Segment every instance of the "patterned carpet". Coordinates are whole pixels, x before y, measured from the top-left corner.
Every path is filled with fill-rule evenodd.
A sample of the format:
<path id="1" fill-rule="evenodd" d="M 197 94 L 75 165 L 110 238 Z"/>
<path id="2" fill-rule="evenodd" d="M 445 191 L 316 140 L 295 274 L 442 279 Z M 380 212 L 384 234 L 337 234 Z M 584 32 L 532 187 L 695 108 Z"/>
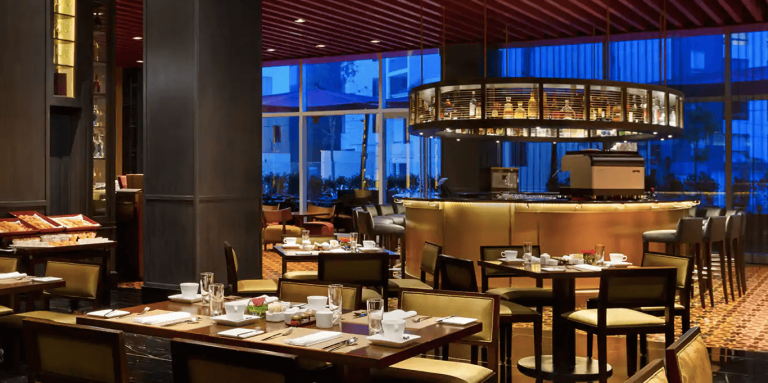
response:
<path id="1" fill-rule="evenodd" d="M 711 307 L 707 296 L 706 308 L 701 308 L 698 291 L 695 285 L 695 296 L 692 300 L 691 317 L 691 326 L 700 326 L 707 346 L 754 351 L 768 351 L 768 266 L 750 265 L 747 268 L 747 293 L 726 305 L 720 279 L 716 276 L 714 280 L 714 290 L 715 306 Z M 271 251 L 266 251 L 263 260 L 263 278 L 278 279 L 281 271 L 281 260 L 277 254 Z M 288 271 L 299 271 L 316 270 L 316 263 L 288 263 Z M 545 308 L 544 319 L 544 330 L 551 330 L 551 311 Z M 580 294 L 576 304 L 583 308 L 589 296 Z M 120 288 L 139 288 L 141 283 L 120 284 Z M 679 318 L 676 322 L 676 334 L 682 333 Z M 650 340 L 663 340 L 663 336 L 651 336 Z M 516 324 L 515 327 L 526 327 L 530 324 Z M 392 299 L 390 306 L 397 305 Z"/>

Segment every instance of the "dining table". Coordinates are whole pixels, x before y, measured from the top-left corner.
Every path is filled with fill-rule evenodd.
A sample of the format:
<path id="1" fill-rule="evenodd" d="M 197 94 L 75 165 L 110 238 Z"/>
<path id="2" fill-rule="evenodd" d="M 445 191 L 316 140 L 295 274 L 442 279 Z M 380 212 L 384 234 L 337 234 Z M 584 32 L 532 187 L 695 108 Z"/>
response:
<path id="1" fill-rule="evenodd" d="M 287 264 L 290 262 L 300 262 L 317 263 L 319 258 L 319 253 L 324 251 L 312 251 L 308 254 L 304 251 L 298 248 L 287 248 L 283 245 L 275 245 L 273 248 L 276 253 L 281 257 L 282 269 L 281 275 L 284 275 L 287 271 Z M 395 252 L 381 248 L 379 252 L 386 252 L 389 256 L 390 260 L 401 260 L 401 255 Z"/>
<path id="2" fill-rule="evenodd" d="M 283 322 L 268 322 L 262 318 L 251 324 L 239 327 L 233 327 L 216 323 L 211 320 L 209 307 L 200 303 L 186 303 L 167 301 L 119 309 L 131 314 L 118 318 L 108 318 L 86 315 L 77 317 L 77 324 L 118 330 L 130 333 L 163 338 L 177 338 L 207 342 L 214 344 L 262 350 L 296 355 L 302 358 L 327 362 L 343 367 L 344 375 L 341 379 L 346 382 L 370 382 L 373 370 L 385 368 L 400 362 L 457 341 L 482 330 L 482 324 L 478 322 L 462 325 L 441 324 L 436 321 L 424 324 L 419 323 L 416 328 L 406 327 L 406 333 L 420 336 L 404 347 L 397 348 L 374 345 L 367 340 L 369 329 L 365 321 L 351 319 L 353 313 L 347 311 L 342 317 L 342 322 L 330 329 L 318 329 L 314 324 L 294 328 L 293 335 L 310 334 L 320 330 L 341 332 L 342 336 L 326 343 L 332 344 L 355 336 L 359 343 L 334 351 L 328 351 L 321 348 L 326 344 L 305 347 L 290 345 L 283 341 L 289 336 L 280 337 L 290 328 Z M 168 312 L 186 312 L 199 319 L 198 323 L 167 326 L 138 324 L 133 321 L 136 317 Z M 218 333 L 235 328 L 264 330 L 264 334 L 242 339 L 223 336 Z M 275 339 L 266 340 L 271 335 L 278 335 Z"/>
<path id="3" fill-rule="evenodd" d="M 304 228 L 305 218 L 312 218 L 320 216 L 326 216 L 330 214 L 326 212 L 291 212 L 292 216 L 297 227 Z"/>
<path id="4" fill-rule="evenodd" d="M 21 294 L 27 294 L 27 310 L 33 307 L 34 303 L 45 290 L 49 290 L 57 288 L 65 287 L 66 283 L 63 279 L 46 281 L 36 281 L 34 276 L 25 276 L 17 278 L 0 279 L 0 297 L 3 297 L 3 300 L 7 300 L 15 311 L 18 311 L 20 307 L 19 305 L 20 301 L 16 299 L 16 295 Z"/>
<path id="5" fill-rule="evenodd" d="M 576 279 L 583 278 L 600 278 L 602 267 L 586 267 L 575 265 L 563 265 L 555 267 L 543 267 L 537 263 L 508 262 L 504 261 L 478 260 L 477 264 L 481 267 L 502 271 L 515 277 L 527 277 L 535 279 L 538 285 L 547 279 L 551 280 L 554 299 L 552 310 L 552 355 L 542 355 L 540 371 L 536 369 L 534 356 L 525 357 L 519 360 L 517 364 L 519 371 L 527 376 L 556 382 L 567 381 L 586 381 L 599 380 L 599 369 L 598 360 L 576 356 L 575 330 L 561 314 L 576 310 Z M 607 368 L 609 378 L 613 373 L 612 366 L 608 363 Z"/>

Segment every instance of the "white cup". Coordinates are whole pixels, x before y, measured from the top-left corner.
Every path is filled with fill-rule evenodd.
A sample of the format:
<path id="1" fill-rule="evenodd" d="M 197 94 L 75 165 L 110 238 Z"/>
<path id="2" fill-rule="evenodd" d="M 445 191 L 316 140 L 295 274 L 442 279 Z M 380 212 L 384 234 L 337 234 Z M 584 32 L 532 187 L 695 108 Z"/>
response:
<path id="1" fill-rule="evenodd" d="M 619 253 L 611 253 L 609 256 L 612 263 L 624 262 L 627 260 L 627 256 L 623 254 Z"/>
<path id="2" fill-rule="evenodd" d="M 333 312 L 329 310 L 319 310 L 321 311 L 316 311 L 315 315 L 316 321 L 316 327 L 321 328 L 329 328 L 333 327 Z"/>
<path id="3" fill-rule="evenodd" d="M 199 286 L 199 283 L 181 283 L 180 285 L 181 293 L 182 297 L 186 299 L 193 299 L 196 297 Z"/>
<path id="4" fill-rule="evenodd" d="M 558 266 L 559 262 L 556 260 L 549 260 L 547 263 L 548 266 Z"/>
<path id="5" fill-rule="evenodd" d="M 388 320 L 383 320 L 381 321 L 384 337 L 391 341 L 396 342 L 402 342 L 405 329 L 406 321 L 402 319 L 392 319 Z"/>
<path id="6" fill-rule="evenodd" d="M 327 296 L 310 296 L 308 297 L 307 298 L 308 306 L 312 308 L 320 309 L 321 308 L 325 308 L 328 298 Z"/>
<path id="7" fill-rule="evenodd" d="M 509 260 L 513 260 L 517 258 L 518 252 L 519 251 L 511 250 L 506 250 L 501 253 L 504 259 Z"/>
<path id="8" fill-rule="evenodd" d="M 295 237 L 287 237 L 283 239 L 283 243 L 286 244 L 291 245 L 295 245 L 297 242 L 297 238 Z"/>
<path id="9" fill-rule="evenodd" d="M 295 314 L 299 312 L 299 310 L 297 309 L 289 309 L 283 312 L 284 316 L 284 322 L 286 325 L 290 325 L 291 319 L 291 317 Z"/>
<path id="10" fill-rule="evenodd" d="M 548 265 L 548 264 L 550 260 L 550 255 L 548 254 L 542 254 L 540 257 L 540 263 L 543 265 Z"/>
<path id="11" fill-rule="evenodd" d="M 323 250 L 326 251 L 327 251 L 331 249 L 331 245 L 329 243 L 325 242 L 321 244 Z"/>
<path id="12" fill-rule="evenodd" d="M 367 240 L 363 241 L 363 247 L 366 248 L 372 248 L 376 247 L 376 242 L 371 240 Z"/>
<path id="13" fill-rule="evenodd" d="M 339 241 L 335 240 L 330 240 L 329 242 L 331 247 L 334 248 L 338 247 L 339 245 Z"/>
<path id="14" fill-rule="evenodd" d="M 246 305 L 247 301 L 241 300 L 242 301 L 225 302 L 224 305 L 225 306 L 227 319 L 234 321 L 241 321 L 244 317 L 244 312 Z"/>

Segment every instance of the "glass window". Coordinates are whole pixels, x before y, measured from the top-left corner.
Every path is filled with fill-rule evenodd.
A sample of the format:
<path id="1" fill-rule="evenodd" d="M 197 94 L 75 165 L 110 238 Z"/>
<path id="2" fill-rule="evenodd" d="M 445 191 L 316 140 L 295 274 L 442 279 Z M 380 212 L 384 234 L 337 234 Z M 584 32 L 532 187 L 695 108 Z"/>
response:
<path id="1" fill-rule="evenodd" d="M 306 111 L 354 110 L 363 109 L 377 109 L 379 95 L 378 88 L 379 64 L 377 59 L 360 59 L 360 60 L 313 63 L 304 64 L 304 83 Z"/>
<path id="2" fill-rule="evenodd" d="M 299 198 L 299 117 L 269 117 L 262 119 L 262 175 L 264 203 L 270 205 L 280 203 L 290 204 L 289 200 Z"/>
<path id="3" fill-rule="evenodd" d="M 396 194 L 404 192 L 416 192 L 419 190 L 421 170 L 421 142 L 417 136 L 409 136 L 406 127 L 406 117 L 399 117 L 397 118 L 385 118 L 386 140 L 386 150 L 384 162 L 386 167 L 385 172 L 387 180 L 387 193 L 385 197 L 385 201 L 392 202 L 392 197 Z"/>
<path id="4" fill-rule="evenodd" d="M 342 198 L 346 195 L 355 195 L 355 190 L 367 190 L 371 201 L 378 203 L 377 180 L 378 169 L 376 158 L 378 146 L 378 136 L 375 131 L 376 121 L 376 114 L 356 114 L 350 115 L 307 117 L 308 189 L 307 196 L 308 202 L 325 205 L 331 200 Z"/>
<path id="5" fill-rule="evenodd" d="M 528 47 L 502 49 L 500 57 L 503 77 L 550 77 L 591 79 L 596 78 L 602 78 L 602 44 L 597 43 Z"/>
<path id="6" fill-rule="evenodd" d="M 298 65 L 288 65 L 286 66 L 270 66 L 262 68 L 262 111 L 267 113 L 272 112 L 299 112 L 299 76 Z"/>
<path id="7" fill-rule="evenodd" d="M 421 72 L 422 68 L 420 51 L 409 51 L 407 52 L 397 52 L 384 56 L 382 64 L 383 81 L 383 95 L 386 108 L 408 108 L 408 93 L 411 88 L 421 85 Z M 425 50 L 423 66 L 424 74 L 424 84 L 429 83 L 436 82 L 441 80 L 441 57 L 437 49 Z"/>

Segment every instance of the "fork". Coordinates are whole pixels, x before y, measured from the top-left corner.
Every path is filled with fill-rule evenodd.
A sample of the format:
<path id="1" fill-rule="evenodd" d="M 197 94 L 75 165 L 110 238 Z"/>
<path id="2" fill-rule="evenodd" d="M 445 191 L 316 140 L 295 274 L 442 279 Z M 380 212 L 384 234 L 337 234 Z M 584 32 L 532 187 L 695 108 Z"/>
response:
<path id="1" fill-rule="evenodd" d="M 285 333 L 279 334 L 275 334 L 261 340 L 264 341 L 270 340 L 277 337 L 287 336 L 291 334 L 294 328 L 295 327 L 290 327 Z"/>
<path id="2" fill-rule="evenodd" d="M 167 327 L 174 326 L 180 324 L 192 324 L 197 323 L 197 321 L 201 318 L 197 317 L 194 317 L 188 320 L 177 322 L 173 322 L 166 324 L 160 326 L 162 327 Z"/>
<path id="3" fill-rule="evenodd" d="M 425 316 L 418 318 L 414 318 L 413 321 L 414 323 L 418 323 L 425 320 L 432 318 L 431 316 Z"/>
<path id="4" fill-rule="evenodd" d="M 449 319 L 455 317 L 455 315 L 451 315 L 437 320 L 435 321 L 440 323 L 444 322 L 444 321 Z"/>

